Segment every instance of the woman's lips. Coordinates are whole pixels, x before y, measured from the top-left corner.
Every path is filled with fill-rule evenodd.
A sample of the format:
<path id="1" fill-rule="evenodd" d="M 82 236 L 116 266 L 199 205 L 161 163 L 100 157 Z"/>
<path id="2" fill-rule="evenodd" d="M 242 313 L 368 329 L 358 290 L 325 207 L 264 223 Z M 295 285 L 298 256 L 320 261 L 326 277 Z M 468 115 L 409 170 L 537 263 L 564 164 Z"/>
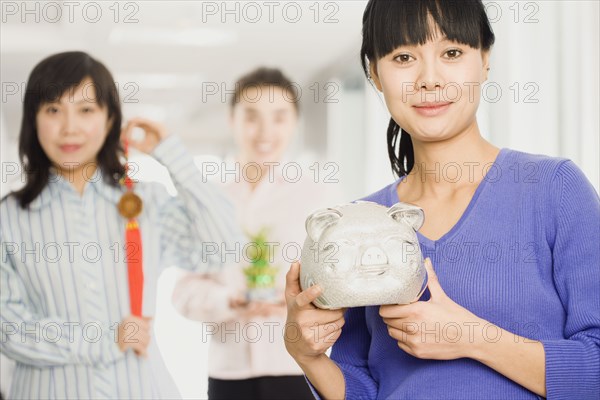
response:
<path id="1" fill-rule="evenodd" d="M 269 153 L 273 151 L 275 146 L 270 142 L 263 142 L 261 143 L 257 143 L 255 146 L 256 151 L 259 153 Z"/>
<path id="2" fill-rule="evenodd" d="M 71 144 L 69 145 L 62 145 L 60 146 L 60 150 L 65 153 L 71 153 L 76 151 L 80 149 L 81 147 L 81 145 L 77 145 Z"/>
<path id="3" fill-rule="evenodd" d="M 440 115 L 446 111 L 452 103 L 440 103 L 438 104 L 426 104 L 414 106 L 415 111 L 423 116 L 431 117 Z"/>

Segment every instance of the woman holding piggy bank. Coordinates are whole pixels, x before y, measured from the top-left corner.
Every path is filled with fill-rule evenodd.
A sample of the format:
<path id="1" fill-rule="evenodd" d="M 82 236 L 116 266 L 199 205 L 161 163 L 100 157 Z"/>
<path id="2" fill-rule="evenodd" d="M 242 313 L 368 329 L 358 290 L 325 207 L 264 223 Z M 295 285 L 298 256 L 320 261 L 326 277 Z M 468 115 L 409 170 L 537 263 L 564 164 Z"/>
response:
<path id="1" fill-rule="evenodd" d="M 600 226 L 600 201 L 593 187 L 573 161 L 498 148 L 483 139 L 475 117 L 481 94 L 471 89 L 473 83 L 483 84 L 488 78 L 490 51 L 495 39 L 481 0 L 466 0 L 459 3 L 436 1 L 409 2 L 370 0 L 364 14 L 361 58 L 366 75 L 383 95 L 392 117 L 387 134 L 390 163 L 399 180 L 364 199 L 389 207 L 399 202 L 414 204 L 424 210 L 425 222 L 417 233 L 428 275 L 428 289 L 420 300 L 410 304 L 358 307 L 345 310 L 321 310 L 310 304 L 321 295 L 318 284 L 302 291 L 299 282 L 300 264 L 294 263 L 287 275 L 286 298 L 288 310 L 286 347 L 305 373 L 315 395 L 326 399 L 381 398 L 405 399 L 428 398 L 562 398 L 597 399 L 600 392 L 600 250 L 597 239 Z M 438 175 L 449 164 L 458 166 L 459 173 L 451 179 Z M 525 178 L 531 165 L 535 174 L 531 180 Z M 324 353 L 334 343 L 330 357 Z"/>

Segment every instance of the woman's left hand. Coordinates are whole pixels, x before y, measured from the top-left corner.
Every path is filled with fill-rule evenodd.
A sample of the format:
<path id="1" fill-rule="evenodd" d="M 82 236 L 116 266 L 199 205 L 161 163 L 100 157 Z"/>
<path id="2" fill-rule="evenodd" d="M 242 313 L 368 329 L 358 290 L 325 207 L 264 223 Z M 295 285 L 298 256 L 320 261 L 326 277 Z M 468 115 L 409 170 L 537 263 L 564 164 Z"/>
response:
<path id="1" fill-rule="evenodd" d="M 130 147 L 134 148 L 144 153 L 149 154 L 155 149 L 158 144 L 168 136 L 167 130 L 163 124 L 143 118 L 132 118 L 127 123 L 121 134 L 121 139 L 127 139 Z M 135 140 L 131 137 L 135 127 L 142 129 L 145 133 L 144 139 L 139 140 Z"/>
<path id="2" fill-rule="evenodd" d="M 474 346 L 481 340 L 484 326 L 489 323 L 475 315 L 449 298 L 442 288 L 429 258 L 424 261 L 428 276 L 428 286 L 431 296 L 429 301 L 419 301 L 406 305 L 385 305 L 380 307 L 380 314 L 387 326 L 389 335 L 397 341 L 400 348 L 406 352 L 418 358 L 427 359 L 449 360 L 464 357 L 473 357 Z"/>
<path id="3" fill-rule="evenodd" d="M 284 317 L 286 314 L 287 308 L 285 304 L 278 303 L 256 302 L 250 302 L 247 307 L 247 315 L 252 318 L 255 317 L 265 317 L 275 316 Z"/>

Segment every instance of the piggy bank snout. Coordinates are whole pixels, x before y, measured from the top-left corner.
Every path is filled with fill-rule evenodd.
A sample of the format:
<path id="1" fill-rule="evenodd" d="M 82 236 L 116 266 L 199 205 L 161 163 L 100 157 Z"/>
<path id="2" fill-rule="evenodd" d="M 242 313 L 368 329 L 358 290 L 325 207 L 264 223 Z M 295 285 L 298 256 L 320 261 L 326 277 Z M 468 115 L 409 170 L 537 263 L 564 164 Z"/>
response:
<path id="1" fill-rule="evenodd" d="M 365 266 L 382 265 L 388 263 L 388 258 L 384 251 L 380 248 L 376 246 L 371 246 L 366 249 L 363 253 L 361 259 L 361 265 Z"/>

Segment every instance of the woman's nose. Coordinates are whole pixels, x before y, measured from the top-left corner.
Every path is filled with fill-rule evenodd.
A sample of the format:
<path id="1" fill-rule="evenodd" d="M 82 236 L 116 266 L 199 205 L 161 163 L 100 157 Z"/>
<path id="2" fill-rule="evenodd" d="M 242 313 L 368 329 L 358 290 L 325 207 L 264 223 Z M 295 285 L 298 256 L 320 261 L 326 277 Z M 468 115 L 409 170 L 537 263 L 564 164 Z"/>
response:
<path id="1" fill-rule="evenodd" d="M 442 86 L 442 78 L 438 68 L 434 62 L 430 62 L 428 63 L 424 63 L 421 69 L 418 79 L 418 87 L 422 89 L 429 90 L 433 90 L 437 88 Z"/>
<path id="2" fill-rule="evenodd" d="M 441 85 L 439 81 L 427 80 L 421 81 L 420 88 L 424 89 L 429 91 L 434 90 L 439 87 L 441 87 Z"/>
<path id="3" fill-rule="evenodd" d="M 261 124 L 260 122 L 257 132 L 257 137 L 260 139 L 269 139 L 273 137 L 274 133 L 274 127 L 272 123 L 268 122 L 262 122 Z"/>
<path id="4" fill-rule="evenodd" d="M 62 130 L 62 134 L 65 135 L 72 135 L 76 133 L 77 131 L 77 122 L 74 113 L 68 111 L 64 113 L 64 114 Z"/>

